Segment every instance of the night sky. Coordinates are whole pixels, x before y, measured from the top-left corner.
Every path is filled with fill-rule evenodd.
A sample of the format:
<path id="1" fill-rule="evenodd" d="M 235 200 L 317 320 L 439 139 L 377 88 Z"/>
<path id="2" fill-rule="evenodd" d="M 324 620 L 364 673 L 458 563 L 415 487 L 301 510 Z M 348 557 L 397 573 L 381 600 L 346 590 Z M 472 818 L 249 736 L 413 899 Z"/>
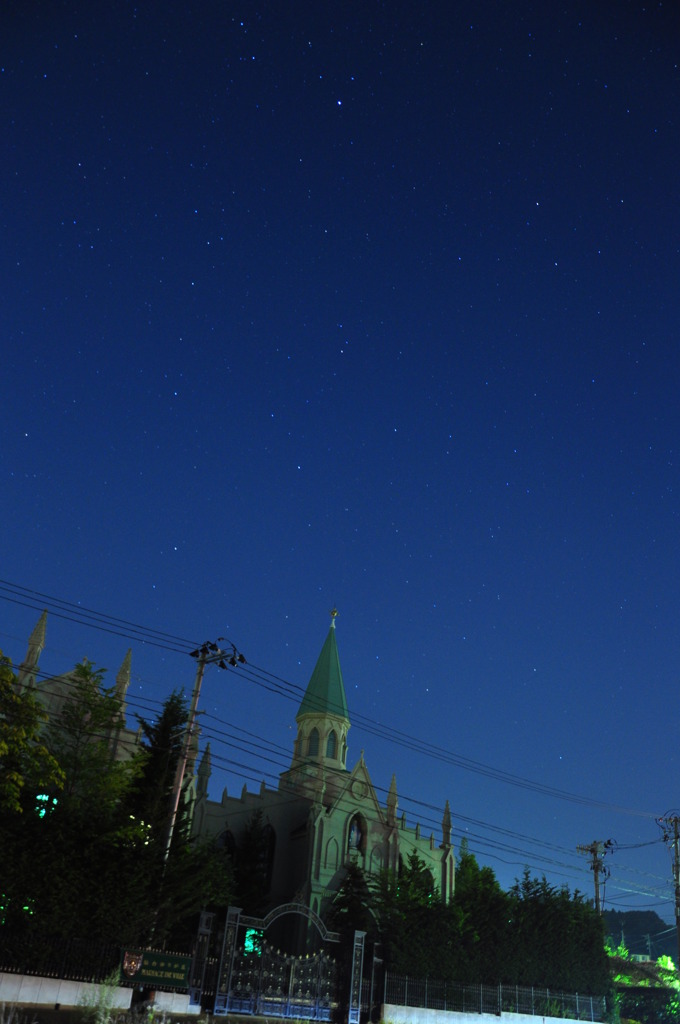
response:
<path id="1" fill-rule="evenodd" d="M 213 751 L 212 796 L 274 782 L 292 756 L 295 714 L 337 605 L 337 636 L 351 719 L 348 765 L 364 755 L 381 800 L 396 771 L 400 812 L 439 839 L 443 802 L 450 799 L 455 831 L 507 887 L 525 869 L 593 895 L 592 874 L 576 845 L 614 838 L 605 906 L 618 909 L 652 908 L 672 920 L 671 860 L 655 819 L 679 808 L 678 675 L 680 671 L 679 130 L 678 7 L 652 1 L 382 3 L 52 1 L 7 5 L 0 17 L 0 147 L 1 529 L 0 646 L 17 663 L 41 608 L 52 610 L 41 668 L 56 675 L 86 656 L 114 676 L 129 646 L 134 650 L 129 712 L 152 716 L 173 689 L 193 685 L 192 646 L 222 635 L 247 656 L 247 671 L 205 673 L 201 725 Z"/>

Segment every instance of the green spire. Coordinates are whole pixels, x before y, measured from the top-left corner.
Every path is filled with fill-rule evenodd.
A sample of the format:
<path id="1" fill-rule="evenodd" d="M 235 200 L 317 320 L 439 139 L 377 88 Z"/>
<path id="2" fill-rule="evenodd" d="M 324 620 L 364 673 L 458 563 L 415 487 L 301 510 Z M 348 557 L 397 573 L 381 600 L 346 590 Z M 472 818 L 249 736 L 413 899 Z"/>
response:
<path id="1" fill-rule="evenodd" d="M 296 721 L 305 715 L 311 714 L 323 716 L 329 715 L 349 721 L 347 705 L 337 647 L 335 632 L 335 618 L 338 612 L 334 609 L 331 613 L 332 617 L 331 625 L 297 714 Z"/>

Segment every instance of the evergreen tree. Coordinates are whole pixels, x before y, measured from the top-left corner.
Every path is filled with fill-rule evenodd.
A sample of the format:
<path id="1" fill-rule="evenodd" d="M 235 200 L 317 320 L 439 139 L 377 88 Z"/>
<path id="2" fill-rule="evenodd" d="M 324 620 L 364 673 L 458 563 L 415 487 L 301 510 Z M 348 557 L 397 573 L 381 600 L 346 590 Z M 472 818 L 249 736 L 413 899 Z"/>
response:
<path id="1" fill-rule="evenodd" d="M 544 879 L 531 878 L 527 869 L 510 891 L 513 907 L 514 926 L 518 947 L 521 951 L 516 980 L 519 984 L 544 986 L 579 993 L 601 995 L 607 993 L 610 985 L 610 977 L 605 948 L 603 923 L 590 903 L 578 892 L 571 894 L 566 886 L 558 888 L 552 886 Z"/>
<path id="2" fill-rule="evenodd" d="M 428 977 L 445 979 L 451 976 L 453 956 L 460 932 L 460 914 L 455 906 L 443 904 L 431 875 L 414 851 L 398 874 L 387 870 L 380 872 L 374 890 L 373 901 L 386 963 L 391 971 L 416 977 Z"/>
<path id="3" fill-rule="evenodd" d="M 335 1007 L 333 1019 L 339 1024 L 347 1019 L 351 981 L 353 949 L 356 931 L 364 931 L 369 939 L 376 936 L 376 922 L 373 915 L 371 894 L 362 870 L 357 864 L 351 862 L 348 866 L 342 883 L 334 898 L 327 914 L 328 927 L 339 933 L 340 939 L 337 951 L 337 969 L 335 977 Z"/>
<path id="4" fill-rule="evenodd" d="M 145 826 L 160 847 L 163 843 L 172 811 L 173 789 L 178 762 L 181 755 L 188 715 L 187 702 L 182 692 L 174 691 L 164 703 L 161 713 L 154 722 L 149 722 L 140 716 L 136 716 L 143 735 L 141 747 L 141 771 L 131 794 L 130 806 L 133 812 Z"/>
<path id="5" fill-rule="evenodd" d="M 512 917 L 512 902 L 500 886 L 492 869 L 487 866 L 480 867 L 464 840 L 461 845 L 456 873 L 456 885 L 453 903 L 460 913 L 461 923 L 461 940 L 454 952 L 454 977 L 465 984 L 514 982 L 518 955 L 516 937 Z"/>
<path id="6" fill-rule="evenodd" d="M 372 896 L 363 871 L 356 863 L 351 862 L 347 867 L 344 879 L 331 904 L 326 916 L 328 927 L 339 933 L 342 941 L 347 941 L 353 944 L 355 930 L 363 931 L 372 936 L 376 931 L 376 922 L 372 907 Z"/>
<path id="7" fill-rule="evenodd" d="M 188 948 L 194 938 L 199 911 L 209 909 L 221 909 L 229 903 L 234 888 L 232 866 L 226 850 L 221 850 L 211 841 L 192 838 L 181 808 L 173 832 L 170 850 L 166 849 L 169 826 L 173 808 L 176 773 L 185 738 L 188 710 L 184 694 L 174 691 L 165 702 L 158 718 L 150 723 L 138 716 L 144 740 L 139 758 L 140 770 L 130 794 L 129 805 L 131 816 L 145 835 L 144 849 L 139 853 L 139 868 L 146 876 L 148 899 L 154 910 L 147 915 L 147 938 L 157 944 L 171 945 L 175 948 Z"/>
<path id="8" fill-rule="evenodd" d="M 234 869 L 235 883 L 239 901 L 245 913 L 258 916 L 264 912 L 268 905 L 274 852 L 274 835 L 270 827 L 266 825 L 261 811 L 256 811 L 247 823 L 245 828 L 236 845 Z"/>

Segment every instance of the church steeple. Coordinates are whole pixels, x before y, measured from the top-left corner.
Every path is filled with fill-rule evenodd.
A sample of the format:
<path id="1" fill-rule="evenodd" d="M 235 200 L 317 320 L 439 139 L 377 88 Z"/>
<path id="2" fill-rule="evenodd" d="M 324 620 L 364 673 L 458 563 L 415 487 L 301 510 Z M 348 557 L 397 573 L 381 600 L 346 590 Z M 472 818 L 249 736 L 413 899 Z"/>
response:
<path id="1" fill-rule="evenodd" d="M 29 638 L 26 658 L 19 667 L 17 674 L 17 688 L 20 692 L 24 690 L 34 689 L 40 656 L 45 646 L 47 611 L 44 609 Z"/>
<path id="2" fill-rule="evenodd" d="M 126 696 L 131 678 L 131 663 L 132 649 L 130 648 L 127 652 L 116 677 L 115 693 L 120 702 L 120 716 L 123 722 L 125 721 L 126 701 Z"/>
<path id="3" fill-rule="evenodd" d="M 396 827 L 396 817 L 398 805 L 396 778 L 397 775 L 393 774 L 386 802 L 387 814 L 387 824 L 391 827 Z"/>
<path id="4" fill-rule="evenodd" d="M 449 802 L 447 798 L 445 805 L 442 822 L 442 830 L 443 846 L 448 848 L 451 844 L 451 839 L 452 823 Z"/>
<path id="5" fill-rule="evenodd" d="M 298 727 L 291 767 L 282 777 L 282 783 L 310 791 L 322 784 L 317 781 L 325 778 L 325 793 L 329 800 L 336 789 L 331 778 L 338 773 L 346 771 L 347 735 L 350 725 L 345 692 L 336 641 L 335 619 L 338 611 L 331 611 L 331 625 L 297 713 L 296 720 Z"/>
<path id="6" fill-rule="evenodd" d="M 328 716 L 345 719 L 349 727 L 349 718 L 343 681 L 340 666 L 335 633 L 335 620 L 338 611 L 334 608 L 331 613 L 331 625 L 325 642 L 321 651 L 296 717 L 298 723 L 305 715 Z"/>

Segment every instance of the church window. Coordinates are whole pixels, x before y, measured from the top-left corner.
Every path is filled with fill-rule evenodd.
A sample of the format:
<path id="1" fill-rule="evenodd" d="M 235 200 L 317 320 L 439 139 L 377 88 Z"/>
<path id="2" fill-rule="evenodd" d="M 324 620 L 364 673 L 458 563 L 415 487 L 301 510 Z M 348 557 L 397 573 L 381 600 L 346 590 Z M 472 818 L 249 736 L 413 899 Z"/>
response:
<path id="1" fill-rule="evenodd" d="M 338 844 L 335 838 L 331 838 L 328 843 L 326 848 L 325 865 L 324 865 L 327 870 L 333 871 L 337 870 L 339 857 L 339 853 Z"/>
<path id="2" fill-rule="evenodd" d="M 336 734 L 334 730 L 332 730 L 328 737 L 327 744 L 326 752 L 326 756 L 330 758 L 335 758 L 337 751 L 337 738 Z"/>
<path id="3" fill-rule="evenodd" d="M 319 734 L 317 729 L 313 728 L 309 735 L 308 742 L 308 756 L 318 756 L 319 750 Z"/>
<path id="4" fill-rule="evenodd" d="M 377 846 L 372 849 L 370 863 L 370 871 L 372 874 L 376 874 L 383 869 L 383 857 L 381 849 Z"/>
<path id="5" fill-rule="evenodd" d="M 235 855 L 236 847 L 234 836 L 230 830 L 225 830 L 218 836 L 216 845 L 220 849 L 225 849 L 232 858 Z"/>
<path id="6" fill-rule="evenodd" d="M 366 831 L 364 823 L 359 815 L 355 815 L 352 819 L 350 823 L 348 835 L 348 849 L 363 852 L 366 847 Z"/>

